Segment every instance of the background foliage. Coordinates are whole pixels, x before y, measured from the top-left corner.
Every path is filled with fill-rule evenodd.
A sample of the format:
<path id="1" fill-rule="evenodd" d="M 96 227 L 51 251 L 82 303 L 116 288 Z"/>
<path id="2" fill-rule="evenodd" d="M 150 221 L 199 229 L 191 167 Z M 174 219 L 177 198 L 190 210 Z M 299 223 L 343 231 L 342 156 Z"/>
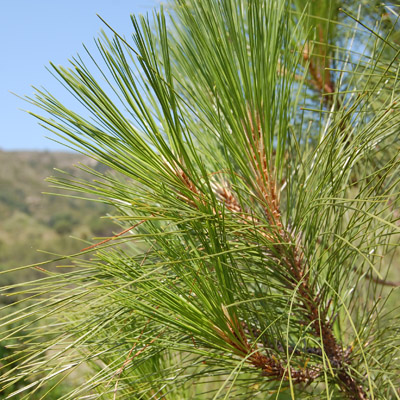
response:
<path id="1" fill-rule="evenodd" d="M 99 170 L 104 169 L 95 162 L 79 154 L 40 152 L 0 152 L 0 189 L 0 218 L 2 222 L 0 226 L 0 270 L 2 271 L 24 265 L 46 261 L 51 257 L 48 252 L 62 256 L 79 252 L 94 237 L 102 237 L 111 235 L 113 231 L 118 230 L 117 226 L 108 219 L 100 218 L 106 215 L 110 208 L 101 203 L 87 202 L 62 196 L 43 195 L 43 192 L 51 192 L 62 194 L 59 190 L 49 188 L 49 184 L 44 179 L 53 174 L 61 175 L 55 168 L 82 177 L 89 176 L 73 166 L 83 162 Z M 43 272 L 33 268 L 18 271 L 11 274 L 3 274 L 1 277 L 2 287 L 39 278 Z M 1 316 L 3 317 L 11 312 L 21 308 L 16 302 L 16 296 L 2 296 L 0 302 L 2 307 Z M 66 385 L 61 386 L 53 393 L 51 398 L 58 399 L 80 379 L 76 376 Z M 0 343 L 1 358 L 14 358 L 13 348 Z M 4 398 L 19 386 L 15 385 L 11 388 L 0 392 L 0 398 Z M 46 392 L 42 390 L 32 395 L 31 399 L 40 398 Z M 48 265 L 49 269 L 56 270 L 57 262 Z M 11 328 L 8 323 L 3 329 Z M 13 341 L 17 344 L 23 338 Z M 8 294 L 14 289 L 8 289 Z M 66 260 L 65 264 L 71 263 Z"/>

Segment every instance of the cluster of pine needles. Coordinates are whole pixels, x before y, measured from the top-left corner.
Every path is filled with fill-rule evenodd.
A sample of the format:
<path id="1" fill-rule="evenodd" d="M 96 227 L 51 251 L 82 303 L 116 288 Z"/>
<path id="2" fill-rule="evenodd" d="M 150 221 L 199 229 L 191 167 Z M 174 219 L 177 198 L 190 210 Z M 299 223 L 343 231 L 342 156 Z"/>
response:
<path id="1" fill-rule="evenodd" d="M 36 268 L 42 275 L 36 280 L 3 288 L 1 293 L 16 300 L 3 308 L 0 321 L 2 342 L 12 351 L 1 359 L 0 391 L 18 399 L 50 398 L 54 390 L 70 382 L 60 399 L 183 399 L 400 399 L 399 325 L 398 298 L 400 206 L 399 109 L 399 45 L 392 39 L 398 25 L 395 7 L 385 7 L 386 23 L 375 23 L 362 8 L 339 10 L 337 2 L 250 0 L 177 0 L 149 18 L 132 16 L 133 37 L 125 39 L 104 21 L 108 33 L 95 40 L 97 56 L 85 46 L 86 57 L 75 56 L 68 68 L 51 64 L 51 72 L 77 101 L 75 110 L 64 105 L 43 88 L 27 100 L 42 111 L 31 113 L 66 145 L 105 165 L 102 170 L 79 166 L 94 177 L 84 181 L 61 173 L 48 181 L 79 198 L 80 193 L 90 194 L 92 200 L 110 204 L 114 211 L 106 217 L 116 222 L 115 235 L 85 243 L 80 254 L 55 256 L 64 268 L 52 269 L 43 264 L 18 268 Z"/>

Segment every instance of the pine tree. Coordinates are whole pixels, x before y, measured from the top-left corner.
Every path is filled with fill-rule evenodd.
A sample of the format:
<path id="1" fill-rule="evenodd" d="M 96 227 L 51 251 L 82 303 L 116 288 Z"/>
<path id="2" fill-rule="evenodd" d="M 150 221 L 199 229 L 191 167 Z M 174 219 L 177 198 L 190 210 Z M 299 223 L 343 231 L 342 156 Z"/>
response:
<path id="1" fill-rule="evenodd" d="M 26 267 L 41 269 L 43 278 L 12 287 L 14 293 L 24 294 L 25 308 L 2 319 L 2 324 L 16 323 L 2 338 L 13 341 L 18 361 L 0 380 L 4 388 L 23 383 L 13 397 L 30 399 L 40 387 L 50 391 L 70 373 L 86 377 L 61 399 L 358 399 L 391 399 L 400 398 L 398 284 L 394 282 L 399 256 L 399 166 L 398 57 L 400 49 L 388 31 L 348 9 L 339 10 L 335 2 L 252 0 L 176 0 L 165 12 L 162 7 L 153 20 L 132 17 L 133 39 L 125 39 L 104 22 L 111 33 L 96 40 L 99 55 L 72 59 L 69 69 L 51 64 L 55 76 L 84 108 L 79 111 L 66 107 L 45 90 L 36 89 L 36 96 L 28 100 L 43 111 L 33 114 L 66 144 L 109 167 L 103 172 L 82 166 L 94 179 L 80 180 L 65 176 L 49 179 L 57 187 L 93 195 L 93 199 L 113 206 L 113 213 L 107 216 L 119 225 L 114 236 L 88 244 L 79 254 L 65 258 L 75 263 L 66 273 L 47 270 L 45 264 Z M 19 351 L 15 341 L 23 328 L 25 332 Z M 79 257 L 91 253 L 90 261 Z"/>

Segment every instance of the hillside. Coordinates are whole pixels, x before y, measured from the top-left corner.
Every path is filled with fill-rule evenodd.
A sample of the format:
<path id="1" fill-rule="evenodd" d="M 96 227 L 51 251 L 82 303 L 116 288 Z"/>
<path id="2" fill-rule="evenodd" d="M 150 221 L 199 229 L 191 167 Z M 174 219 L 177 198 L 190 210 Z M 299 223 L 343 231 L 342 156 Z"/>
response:
<path id="1" fill-rule="evenodd" d="M 52 175 L 56 175 L 55 168 L 68 172 L 76 176 L 82 177 L 85 173 L 73 166 L 81 163 L 98 169 L 96 162 L 79 154 L 54 152 L 8 152 L 0 151 L 0 270 L 50 259 L 49 255 L 37 251 L 41 250 L 59 254 L 70 254 L 77 251 L 85 246 L 85 240 L 89 240 L 96 236 L 108 236 L 116 227 L 108 220 L 99 218 L 107 214 L 107 206 L 99 203 L 46 194 L 42 192 L 63 193 L 49 186 L 45 179 Z"/>
<path id="2" fill-rule="evenodd" d="M 81 163 L 95 169 L 104 168 L 92 160 L 79 154 L 54 152 L 0 152 L 0 271 L 51 259 L 55 257 L 37 250 L 65 255 L 75 253 L 87 245 L 87 241 L 95 237 L 108 236 L 119 229 L 108 220 L 100 218 L 108 213 L 107 205 L 84 200 L 46 194 L 41 192 L 68 193 L 49 187 L 49 183 L 44 180 L 48 177 L 61 174 L 53 169 L 59 169 L 79 177 L 84 177 L 86 173 L 73 166 Z M 1 287 L 44 276 L 40 272 L 33 268 L 22 272 L 13 272 L 0 275 Z M 8 357 L 8 365 L 0 365 L 3 374 L 16 365 L 12 347 L 0 345 L 0 357 Z M 78 377 L 72 374 L 49 398 L 58 399 L 66 392 L 66 388 L 76 384 Z M 5 316 L 2 306 L 17 299 L 3 294 L 0 299 L 0 319 Z M 8 388 L 0 391 L 0 399 L 6 398 L 9 393 L 20 388 L 20 385 L 13 385 Z M 41 399 L 43 394 L 40 390 L 30 398 Z M 57 263 L 46 265 L 46 269 L 56 268 Z M 10 326 L 1 326 L 0 330 L 5 331 Z M 18 302 L 12 309 L 18 309 Z M 63 266 L 69 262 L 63 261 Z M 21 337 L 26 333 L 21 332 Z M 7 288 L 6 293 L 11 291 Z"/>

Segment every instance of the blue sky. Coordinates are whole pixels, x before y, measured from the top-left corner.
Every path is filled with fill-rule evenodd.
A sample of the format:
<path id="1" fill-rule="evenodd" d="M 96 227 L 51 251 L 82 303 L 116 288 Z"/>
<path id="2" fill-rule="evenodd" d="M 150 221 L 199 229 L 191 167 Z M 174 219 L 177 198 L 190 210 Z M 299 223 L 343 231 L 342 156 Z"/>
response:
<path id="1" fill-rule="evenodd" d="M 83 54 L 82 42 L 91 49 L 95 48 L 93 39 L 98 36 L 100 29 L 107 29 L 95 14 L 100 15 L 121 34 L 129 38 L 131 30 L 130 14 L 145 14 L 159 5 L 160 0 L 70 0 L 66 1 L 46 0 L 0 0 L 0 113 L 1 117 L 0 136 L 0 150 L 64 150 L 64 147 L 45 138 L 50 133 L 38 125 L 37 120 L 20 109 L 35 110 L 32 106 L 9 92 L 15 93 L 20 96 L 31 96 L 34 92 L 31 86 L 44 87 L 54 94 L 61 102 L 69 96 L 46 69 L 50 61 L 67 67 L 68 59 L 79 53 Z"/>

